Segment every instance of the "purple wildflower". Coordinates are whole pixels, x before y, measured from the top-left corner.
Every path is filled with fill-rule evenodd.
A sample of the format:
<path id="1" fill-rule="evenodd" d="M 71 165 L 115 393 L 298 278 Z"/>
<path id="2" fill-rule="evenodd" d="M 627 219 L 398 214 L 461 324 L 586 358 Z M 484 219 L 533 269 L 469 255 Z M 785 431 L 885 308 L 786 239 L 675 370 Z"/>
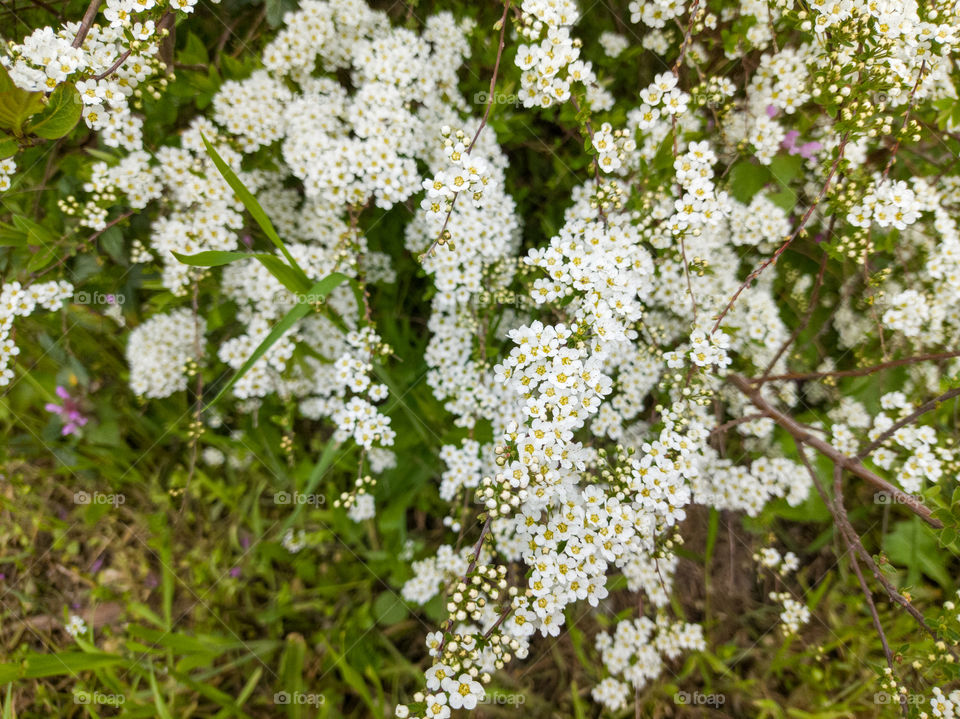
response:
<path id="1" fill-rule="evenodd" d="M 66 436 L 74 433 L 88 422 L 88 418 L 84 416 L 80 410 L 79 403 L 61 386 L 56 386 L 56 393 L 64 403 L 61 405 L 51 403 L 46 404 L 45 409 L 50 412 L 59 416 L 64 425 L 61 431 L 62 436 Z"/>

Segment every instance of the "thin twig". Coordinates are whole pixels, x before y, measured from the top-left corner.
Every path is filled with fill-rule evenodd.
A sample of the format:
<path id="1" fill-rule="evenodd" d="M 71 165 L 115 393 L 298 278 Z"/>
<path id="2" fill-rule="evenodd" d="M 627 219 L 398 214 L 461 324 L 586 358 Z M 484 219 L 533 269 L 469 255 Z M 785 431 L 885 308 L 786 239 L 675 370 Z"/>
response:
<path id="1" fill-rule="evenodd" d="M 960 388 L 954 388 L 923 404 L 913 412 L 892 425 L 856 455 L 858 459 L 863 459 L 879 447 L 897 432 L 901 428 L 912 423 L 925 413 L 937 408 L 940 404 L 960 395 Z"/>
<path id="2" fill-rule="evenodd" d="M 851 370 L 847 370 L 801 373 L 790 373 L 763 377 L 749 380 L 751 384 L 758 385 L 774 381 L 802 381 L 818 379 L 829 377 L 853 377 L 864 376 L 888 369 L 928 361 L 938 361 L 960 357 L 960 351 L 950 351 L 948 352 L 922 355 L 888 361 L 877 365 Z"/>
<path id="3" fill-rule="evenodd" d="M 849 136 L 849 132 L 843 135 L 838 150 L 838 156 L 832 165 L 825 182 L 814 201 L 801 218 L 797 227 L 775 252 L 748 275 L 746 279 L 738 288 L 718 317 L 711 332 L 717 331 L 723 319 L 732 308 L 740 294 L 769 266 L 775 263 L 784 252 L 802 232 L 807 222 L 824 197 L 830 186 L 833 178 L 844 156 L 845 149 Z"/>
<path id="4" fill-rule="evenodd" d="M 755 406 L 798 440 L 818 451 L 838 466 L 865 480 L 880 490 L 892 494 L 900 492 L 896 487 L 864 466 L 859 459 L 845 455 L 830 444 L 806 430 L 795 419 L 772 406 L 749 381 L 737 374 L 731 374 L 726 378 L 731 384 L 742 392 Z M 934 528 L 942 528 L 943 524 L 932 516 L 931 510 L 911 495 L 902 495 L 903 504 Z"/>
<path id="5" fill-rule="evenodd" d="M 500 20 L 500 31 L 498 49 L 490 85 L 486 107 L 481 121 L 470 144 L 466 150 L 466 154 L 470 154 L 487 122 L 495 96 L 494 92 L 505 42 L 505 36 L 506 20 L 512 0 L 507 0 L 504 6 L 504 10 Z M 453 213 L 455 203 L 461 192 L 456 192 L 451 200 L 451 205 L 437 238 L 433 241 L 424 254 L 425 256 L 431 254 L 444 236 L 448 224 Z"/>

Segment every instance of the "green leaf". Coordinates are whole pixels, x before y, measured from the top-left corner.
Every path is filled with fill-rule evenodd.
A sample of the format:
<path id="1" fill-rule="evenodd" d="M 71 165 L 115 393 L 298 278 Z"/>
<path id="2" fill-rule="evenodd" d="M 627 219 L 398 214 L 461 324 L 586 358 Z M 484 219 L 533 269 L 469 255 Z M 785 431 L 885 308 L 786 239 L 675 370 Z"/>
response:
<path id="1" fill-rule="evenodd" d="M 171 252 L 180 262 L 191 266 L 208 267 L 222 266 L 241 259 L 250 259 L 256 257 L 255 253 L 225 251 L 204 251 L 191 255 L 186 255 L 176 252 Z"/>
<path id="2" fill-rule="evenodd" d="M 935 533 L 930 529 L 916 516 L 911 519 L 898 522 L 892 531 L 884 537 L 883 548 L 890 561 L 907 569 L 907 583 L 913 585 L 919 581 L 921 572 L 940 584 L 946 590 L 952 586 L 950 575 L 945 564 L 949 557 L 938 549 Z"/>
<path id="3" fill-rule="evenodd" d="M 37 246 L 47 246 L 53 244 L 57 239 L 56 235 L 44 226 L 22 215 L 14 215 L 12 220 L 17 229 L 26 234 L 27 242 L 32 245 Z"/>
<path id="4" fill-rule="evenodd" d="M 307 314 L 313 307 L 312 302 L 321 300 L 335 288 L 348 279 L 344 274 L 334 272 L 313 285 L 306 293 L 308 301 L 298 302 L 276 325 L 231 379 L 207 406 L 206 410 L 218 402 L 223 396 L 293 325 Z"/>
<path id="5" fill-rule="evenodd" d="M 57 654 L 36 654 L 30 655 L 21 663 L 0 664 L 0 683 L 6 683 L 21 678 L 40 678 L 65 675 L 72 675 L 78 672 L 97 669 L 122 664 L 126 661 L 122 656 L 104 653 L 66 652 Z"/>
<path id="6" fill-rule="evenodd" d="M 82 101 L 79 93 L 73 84 L 65 83 L 57 86 L 50 95 L 46 105 L 41 112 L 34 116 L 33 120 L 26 127 L 27 132 L 46 139 L 56 139 L 66 135 L 77 125 L 82 113 Z"/>
<path id="7" fill-rule="evenodd" d="M 306 643 L 302 635 L 292 632 L 286 639 L 280 662 L 280 684 L 285 692 L 292 694 L 304 691 L 304 682 L 303 678 L 306 655 Z M 286 706 L 286 716 L 290 719 L 301 719 L 304 713 L 302 705 L 297 702 L 288 702 Z"/>
<path id="8" fill-rule="evenodd" d="M 19 150 L 19 145 L 14 138 L 2 138 L 0 141 L 0 159 L 6 159 L 16 154 Z"/>
<path id="9" fill-rule="evenodd" d="M 187 34 L 186 46 L 178 54 L 178 60 L 181 64 L 190 65 L 209 65 L 209 55 L 203 42 L 193 31 Z"/>
<path id="10" fill-rule="evenodd" d="M 769 168 L 770 172 L 777 181 L 784 187 L 799 174 L 802 169 L 804 160 L 801 155 L 779 154 L 772 158 Z"/>
<path id="11" fill-rule="evenodd" d="M 765 168 L 748 161 L 739 161 L 730 169 L 729 190 L 731 195 L 737 200 L 745 204 L 749 203 L 770 179 L 770 172 Z"/>
<path id="12" fill-rule="evenodd" d="M 149 674 L 150 686 L 153 696 L 155 705 L 157 712 L 161 719 L 173 719 L 168 707 L 161 694 L 152 666 Z"/>
<path id="13" fill-rule="evenodd" d="M 388 590 L 381 593 L 376 599 L 373 604 L 373 613 L 377 622 L 385 626 L 389 626 L 398 623 L 407 617 L 408 611 L 406 606 L 400 597 L 393 591 Z"/>
<path id="14" fill-rule="evenodd" d="M 100 237 L 100 244 L 102 248 L 113 260 L 119 264 L 125 264 L 126 260 L 124 253 L 124 241 L 123 232 L 115 225 L 106 230 Z"/>
<path id="15" fill-rule="evenodd" d="M 14 135 L 21 136 L 23 123 L 30 117 L 43 109 L 43 93 L 37 92 L 28 92 L 15 86 L 4 67 L 0 64 L 0 128 L 12 131 Z"/>
<path id="16" fill-rule="evenodd" d="M 368 688 L 361 674 L 353 667 L 348 662 L 346 656 L 338 653 L 331 644 L 327 643 L 326 646 L 329 653 L 334 658 L 334 665 L 341 675 L 343 679 L 361 698 L 371 711 L 371 716 L 377 716 L 382 715 L 373 701 Z"/>
<path id="17" fill-rule="evenodd" d="M 290 265 L 299 269 L 298 264 L 286 248 L 260 204 L 239 179 L 233 171 L 223 160 L 205 137 L 201 134 L 202 139 L 208 154 L 221 174 L 254 219 L 271 241 L 283 254 Z"/>
<path id="18" fill-rule="evenodd" d="M 47 266 L 55 259 L 57 252 L 57 247 L 50 245 L 46 245 L 37 249 L 32 255 L 26 265 L 26 271 L 31 272 L 35 272 Z"/>
<path id="19" fill-rule="evenodd" d="M 302 494 L 308 495 L 313 494 L 323 476 L 334 460 L 338 449 L 340 445 L 333 441 L 328 441 L 320 457 L 312 470 Z M 284 531 L 292 526 L 299 514 L 307 504 L 297 502 L 293 512 L 289 514 L 282 528 Z"/>
<path id="20" fill-rule="evenodd" d="M 289 290 L 294 293 L 303 293 L 310 289 L 311 281 L 298 267 L 292 267 L 286 264 L 277 256 L 260 253 L 231 252 L 223 251 L 206 251 L 192 255 L 184 255 L 175 252 L 171 253 L 181 262 L 193 266 L 211 267 L 224 265 L 240 259 L 256 259 Z"/>

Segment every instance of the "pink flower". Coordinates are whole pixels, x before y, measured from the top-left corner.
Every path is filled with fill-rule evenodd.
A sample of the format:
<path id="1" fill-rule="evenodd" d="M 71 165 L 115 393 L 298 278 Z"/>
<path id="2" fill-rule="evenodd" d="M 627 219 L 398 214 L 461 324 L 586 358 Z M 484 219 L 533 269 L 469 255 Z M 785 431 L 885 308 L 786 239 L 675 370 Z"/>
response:
<path id="1" fill-rule="evenodd" d="M 89 420 L 81 412 L 78 402 L 70 396 L 66 389 L 61 386 L 56 386 L 56 393 L 63 401 L 62 405 L 51 403 L 46 404 L 45 409 L 49 412 L 59 415 L 60 418 L 64 425 L 60 433 L 65 436 L 75 433 L 78 429 L 86 424 Z"/>

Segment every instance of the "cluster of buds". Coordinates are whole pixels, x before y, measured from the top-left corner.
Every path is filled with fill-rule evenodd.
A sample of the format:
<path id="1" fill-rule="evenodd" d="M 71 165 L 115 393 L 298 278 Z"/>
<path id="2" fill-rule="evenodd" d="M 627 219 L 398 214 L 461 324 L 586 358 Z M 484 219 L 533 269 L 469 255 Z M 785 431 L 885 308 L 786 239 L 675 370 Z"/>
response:
<path id="1" fill-rule="evenodd" d="M 338 509 L 342 507 L 346 510 L 350 509 L 355 503 L 358 497 L 370 493 L 376 484 L 376 480 L 371 475 L 365 475 L 356 479 L 354 489 L 349 492 L 342 492 L 339 498 L 333 501 L 333 506 Z"/>
<path id="2" fill-rule="evenodd" d="M 478 568 L 470 578 L 461 580 L 452 588 L 446 607 L 449 616 L 455 621 L 462 622 L 469 620 L 478 621 L 482 618 L 482 611 L 488 600 L 496 601 L 507 588 L 506 574 L 507 570 L 504 565 L 492 565 Z"/>

